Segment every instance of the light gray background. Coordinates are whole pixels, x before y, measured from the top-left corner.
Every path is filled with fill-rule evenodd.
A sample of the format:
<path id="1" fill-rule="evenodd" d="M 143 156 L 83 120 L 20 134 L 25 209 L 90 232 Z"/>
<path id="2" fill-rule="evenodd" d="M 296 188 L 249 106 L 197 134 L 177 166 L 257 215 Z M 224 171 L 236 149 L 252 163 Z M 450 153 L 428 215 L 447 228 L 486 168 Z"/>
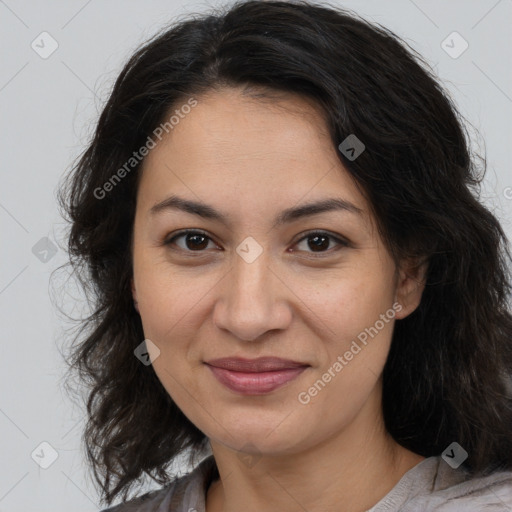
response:
<path id="1" fill-rule="evenodd" d="M 0 220 L 1 224 L 0 308 L 2 316 L 2 352 L 0 378 L 0 512 L 61 511 L 98 511 L 98 497 L 81 451 L 80 438 L 84 413 L 66 397 L 61 385 L 64 368 L 58 349 L 69 327 L 51 304 L 49 293 L 49 273 L 67 260 L 61 249 L 45 263 L 31 249 L 44 237 L 63 247 L 63 223 L 56 208 L 55 191 L 58 181 L 87 142 L 97 116 L 123 63 L 140 43 L 177 16 L 204 11 L 218 2 L 89 0 L 51 1 L 0 0 L 0 32 L 3 62 L 0 68 L 1 152 Z M 426 57 L 447 87 L 465 117 L 475 126 L 486 146 L 488 169 L 483 195 L 488 205 L 497 213 L 510 237 L 512 212 L 511 138 L 512 113 L 511 42 L 512 0 L 435 1 L 417 0 L 371 1 L 367 0 L 337 2 L 395 31 Z M 448 55 L 440 45 L 451 32 L 458 31 L 470 46 L 456 60 Z M 58 48 L 47 60 L 40 57 L 30 45 L 45 30 L 58 42 Z M 42 461 L 52 450 L 37 448 L 45 440 L 59 454 L 54 463 L 44 470 L 30 457 L 35 449 Z M 69 314 L 80 310 L 73 299 L 81 294 L 71 291 L 59 300 Z"/>

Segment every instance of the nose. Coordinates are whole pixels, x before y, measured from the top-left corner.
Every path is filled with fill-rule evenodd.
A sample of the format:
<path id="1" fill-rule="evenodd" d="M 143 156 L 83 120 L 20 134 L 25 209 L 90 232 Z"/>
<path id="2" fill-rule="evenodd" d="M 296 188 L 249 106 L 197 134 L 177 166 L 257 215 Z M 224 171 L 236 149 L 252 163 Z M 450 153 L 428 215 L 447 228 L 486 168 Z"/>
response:
<path id="1" fill-rule="evenodd" d="M 236 253 L 233 265 L 227 275 L 219 284 L 219 293 L 214 310 L 214 323 L 218 328 L 230 331 L 233 336 L 240 340 L 249 341 L 257 340 L 268 331 L 287 328 L 291 321 L 292 315 L 289 304 L 290 289 L 284 284 L 281 276 L 269 266 L 269 262 L 265 250 L 257 259 L 249 263 Z"/>

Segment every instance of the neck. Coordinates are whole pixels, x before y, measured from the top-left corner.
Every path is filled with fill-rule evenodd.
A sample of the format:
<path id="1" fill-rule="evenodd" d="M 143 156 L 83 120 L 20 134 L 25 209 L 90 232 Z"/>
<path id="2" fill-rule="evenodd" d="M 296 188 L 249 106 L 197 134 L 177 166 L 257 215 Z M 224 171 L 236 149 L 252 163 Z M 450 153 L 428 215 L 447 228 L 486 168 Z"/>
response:
<path id="1" fill-rule="evenodd" d="M 240 453 L 212 440 L 210 442 L 219 472 L 220 479 L 213 482 L 208 490 L 206 498 L 206 512 L 272 511 L 295 512 L 300 509 L 315 512 L 330 510 L 349 510 L 353 512 L 363 512 L 372 507 L 390 491 L 407 471 L 425 458 L 398 445 L 385 430 L 381 412 L 376 420 L 374 404 L 366 404 L 352 423 L 340 432 L 307 449 L 285 454 L 265 453 L 258 454 L 251 465 L 240 458 Z"/>

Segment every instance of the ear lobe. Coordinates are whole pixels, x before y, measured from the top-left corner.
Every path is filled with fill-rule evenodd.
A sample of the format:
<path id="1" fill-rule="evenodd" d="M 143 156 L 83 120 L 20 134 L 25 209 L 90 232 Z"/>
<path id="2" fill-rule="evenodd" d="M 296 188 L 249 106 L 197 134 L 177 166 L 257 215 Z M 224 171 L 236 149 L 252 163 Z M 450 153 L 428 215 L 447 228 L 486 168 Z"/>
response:
<path id="1" fill-rule="evenodd" d="M 427 261 L 409 260 L 406 264 L 400 266 L 395 299 L 401 304 L 402 308 L 400 311 L 397 311 L 395 317 L 398 319 L 403 319 L 416 310 L 420 303 L 423 291 L 425 287 L 428 268 L 428 263 Z"/>

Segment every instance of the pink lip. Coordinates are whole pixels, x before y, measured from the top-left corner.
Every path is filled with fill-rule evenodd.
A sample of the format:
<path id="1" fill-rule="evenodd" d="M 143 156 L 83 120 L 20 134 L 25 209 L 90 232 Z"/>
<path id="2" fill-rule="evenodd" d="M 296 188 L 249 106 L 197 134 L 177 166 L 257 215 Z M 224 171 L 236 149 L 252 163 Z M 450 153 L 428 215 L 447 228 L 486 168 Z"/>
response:
<path id="1" fill-rule="evenodd" d="M 261 395 L 272 391 L 292 380 L 304 371 L 309 365 L 293 361 L 269 357 L 266 357 L 252 360 L 239 358 L 226 358 L 210 361 L 206 363 L 216 378 L 229 389 L 238 393 L 246 395 Z"/>
<path id="2" fill-rule="evenodd" d="M 303 367 L 265 372 L 238 372 L 207 365 L 220 382 L 233 391 L 247 395 L 256 395 L 268 393 L 283 385 L 296 377 L 307 368 Z"/>

